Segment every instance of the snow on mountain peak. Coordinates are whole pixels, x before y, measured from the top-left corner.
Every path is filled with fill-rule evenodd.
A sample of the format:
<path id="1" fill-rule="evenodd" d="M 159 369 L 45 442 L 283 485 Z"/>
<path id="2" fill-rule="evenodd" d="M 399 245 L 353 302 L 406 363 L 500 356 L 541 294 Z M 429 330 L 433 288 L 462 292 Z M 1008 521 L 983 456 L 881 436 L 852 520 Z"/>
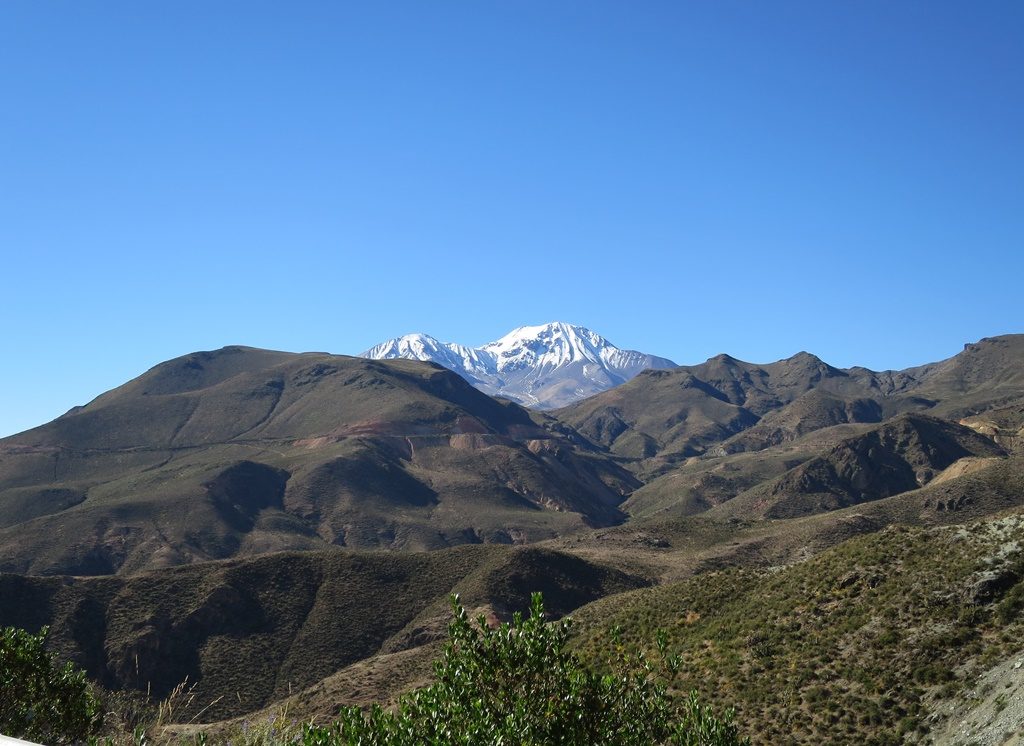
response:
<path id="1" fill-rule="evenodd" d="M 484 345 L 482 349 L 495 355 L 500 371 L 525 367 L 538 367 L 550 370 L 576 362 L 588 362 L 600 365 L 617 348 L 599 335 L 583 327 L 560 322 L 553 322 L 539 326 L 526 326 L 515 329 L 497 341 Z"/>
<path id="2" fill-rule="evenodd" d="M 360 356 L 375 359 L 401 358 L 433 361 L 460 374 L 475 386 L 488 394 L 510 398 L 524 405 L 545 408 L 562 406 L 625 382 L 646 368 L 675 368 L 673 361 L 630 350 L 622 350 L 588 328 L 563 322 L 552 322 L 544 325 L 519 327 L 497 340 L 477 348 L 442 342 L 427 334 L 410 334 L 384 342 L 364 352 Z"/>
<path id="3" fill-rule="evenodd" d="M 422 356 L 426 354 L 428 350 L 433 351 L 441 347 L 441 342 L 426 334 L 414 333 L 399 337 L 378 345 L 364 354 L 369 357 L 384 357 L 380 353 L 393 351 L 399 356 L 414 356 L 418 359 L 430 359 Z"/>

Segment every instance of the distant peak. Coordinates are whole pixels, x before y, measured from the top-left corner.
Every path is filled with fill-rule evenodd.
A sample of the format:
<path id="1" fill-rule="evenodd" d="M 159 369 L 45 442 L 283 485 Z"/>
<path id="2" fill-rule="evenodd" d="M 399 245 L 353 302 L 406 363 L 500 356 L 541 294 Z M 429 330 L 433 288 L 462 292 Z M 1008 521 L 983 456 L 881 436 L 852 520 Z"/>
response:
<path id="1" fill-rule="evenodd" d="M 781 361 L 783 362 L 806 363 L 814 364 L 823 363 L 821 359 L 815 355 L 806 351 L 801 351 Z"/>
<path id="2" fill-rule="evenodd" d="M 399 357 L 409 357 L 419 359 L 427 359 L 428 353 L 435 351 L 443 347 L 442 343 L 430 335 L 419 333 L 411 333 L 385 341 L 363 352 L 360 356 L 375 359 Z"/>
<path id="3" fill-rule="evenodd" d="M 709 358 L 708 362 L 716 362 L 731 365 L 736 365 L 739 361 L 735 358 L 728 354 L 724 353 L 721 353 L 711 358 Z"/>
<path id="4" fill-rule="evenodd" d="M 362 357 L 379 358 L 398 357 L 431 360 L 462 374 L 472 383 L 488 393 L 510 397 L 529 406 L 550 406 L 562 405 L 625 382 L 646 368 L 676 368 L 672 361 L 636 351 L 620 349 L 605 338 L 585 327 L 562 321 L 552 321 L 544 324 L 517 327 L 497 340 L 475 348 L 466 347 L 453 343 L 442 343 L 424 334 L 407 335 L 381 344 L 363 353 Z"/>
<path id="5" fill-rule="evenodd" d="M 559 335 L 569 337 L 590 338 L 602 341 L 604 338 L 592 331 L 582 326 L 559 321 L 553 321 L 545 324 L 517 327 L 498 340 L 490 343 L 484 347 L 501 344 L 506 341 L 514 341 L 524 339 L 535 339 Z"/>
<path id="6" fill-rule="evenodd" d="M 503 359 L 516 358 L 522 363 L 531 360 L 536 363 L 559 366 L 574 360 L 587 360 L 600 365 L 607 356 L 630 353 L 619 348 L 607 339 L 583 326 L 556 321 L 541 325 L 519 327 L 499 339 L 480 348 Z"/>
<path id="7" fill-rule="evenodd" d="M 440 344 L 438 339 L 428 334 L 422 333 L 413 333 L 402 336 L 402 341 L 413 341 L 428 342 L 436 344 Z"/>
<path id="8" fill-rule="evenodd" d="M 432 341 L 437 342 L 436 338 L 424 333 L 419 332 L 415 332 L 396 337 L 393 341 Z"/>
<path id="9" fill-rule="evenodd" d="M 534 334 L 546 332 L 557 332 L 569 334 L 593 334 L 593 332 L 585 327 L 575 324 L 559 321 L 553 321 L 544 324 L 536 325 L 530 325 L 517 328 L 514 332 L 532 333 Z"/>

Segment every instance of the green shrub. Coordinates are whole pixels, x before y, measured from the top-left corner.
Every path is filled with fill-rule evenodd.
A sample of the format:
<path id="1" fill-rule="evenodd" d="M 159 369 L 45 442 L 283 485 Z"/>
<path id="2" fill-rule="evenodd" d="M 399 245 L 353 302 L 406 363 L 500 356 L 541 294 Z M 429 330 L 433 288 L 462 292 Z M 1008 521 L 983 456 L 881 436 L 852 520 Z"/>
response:
<path id="1" fill-rule="evenodd" d="M 101 725 L 103 713 L 99 700 L 94 696 L 84 674 L 69 662 L 59 668 L 51 654 L 44 649 L 47 627 L 35 635 L 21 629 L 9 627 L 0 630 L 0 731 L 6 735 L 25 738 L 48 744 L 55 744 L 80 741 L 95 733 Z"/>
<path id="2" fill-rule="evenodd" d="M 642 657 L 632 672 L 601 675 L 585 667 L 565 646 L 569 628 L 568 620 L 545 625 L 541 594 L 534 594 L 528 619 L 517 613 L 512 622 L 491 629 L 481 617 L 474 626 L 455 596 L 452 600 L 454 618 L 449 628 L 449 641 L 436 667 L 437 682 L 403 697 L 394 713 L 377 706 L 365 714 L 355 707 L 342 710 L 339 721 L 327 727 L 306 726 L 303 733 L 304 746 L 334 746 L 338 744 L 361 744 L 368 746 L 475 744 L 571 745 L 646 746 L 659 743 L 686 746 L 726 746 L 742 744 L 730 712 L 720 720 L 692 694 L 681 703 L 675 703 Z"/>
<path id="3" fill-rule="evenodd" d="M 999 621 L 1003 624 L 1008 624 L 1018 617 L 1021 611 L 1024 610 L 1024 583 L 1018 583 L 1008 592 L 1004 596 L 996 608 L 996 615 Z"/>

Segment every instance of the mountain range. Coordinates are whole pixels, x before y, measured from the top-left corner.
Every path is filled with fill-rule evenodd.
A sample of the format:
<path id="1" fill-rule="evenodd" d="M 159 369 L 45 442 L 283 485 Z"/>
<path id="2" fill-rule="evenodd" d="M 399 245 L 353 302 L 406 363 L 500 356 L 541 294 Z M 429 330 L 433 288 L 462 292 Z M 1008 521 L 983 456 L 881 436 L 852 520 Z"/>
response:
<path id="1" fill-rule="evenodd" d="M 720 355 L 694 366 L 648 367 L 619 384 L 559 408 L 543 410 L 486 394 L 464 374 L 435 361 L 402 359 L 400 343 L 377 359 L 228 347 L 169 360 L 57 420 L 0 441 L 0 623 L 53 628 L 50 645 L 109 688 L 167 693 L 185 677 L 196 684 L 195 708 L 178 716 L 222 721 L 285 706 L 302 717 L 329 715 L 342 703 L 386 702 L 430 676 L 430 657 L 445 634 L 447 594 L 458 591 L 476 613 L 504 620 L 542 589 L 555 613 L 579 615 L 579 651 L 599 661 L 612 623 L 634 635 L 661 628 L 684 652 L 675 688 L 699 687 L 719 705 L 736 704 L 754 743 L 897 742 L 952 726 L 959 714 L 999 724 L 1024 696 L 1024 679 L 1013 679 L 1024 621 L 1024 383 L 1024 335 L 1006 335 L 973 342 L 949 359 L 901 371 L 837 368 L 806 352 L 764 365 Z M 607 347 L 577 327 L 533 327 L 476 351 L 441 350 L 484 367 L 519 359 L 525 382 L 539 369 L 584 371 Z M 977 677 L 992 677 L 1011 700 L 978 713 Z M 898 676 L 875 663 L 891 659 Z"/>
<path id="2" fill-rule="evenodd" d="M 433 549 L 461 543 L 528 543 L 583 527 L 622 522 L 617 505 L 638 483 L 628 471 L 514 403 L 489 398 L 440 365 L 402 360 L 377 361 L 315 353 L 297 354 L 228 346 L 171 360 L 46 425 L 0 441 L 0 570 L 39 573 L 105 574 L 285 549 L 350 548 Z"/>
<path id="3" fill-rule="evenodd" d="M 510 399 L 525 406 L 541 409 L 561 407 L 626 382 L 644 370 L 677 367 L 671 360 L 641 352 L 620 349 L 606 339 L 586 328 L 561 322 L 553 322 L 544 325 L 519 327 L 497 340 L 476 348 L 441 342 L 429 335 L 417 333 L 395 338 L 374 346 L 359 356 L 372 359 L 410 359 L 435 362 L 462 375 L 466 380 L 485 393 Z"/>
<path id="4" fill-rule="evenodd" d="M 892 495 L 924 484 L 959 458 L 997 456 L 1008 448 L 963 418 L 982 412 L 1008 412 L 1024 395 L 1024 334 L 983 340 L 947 361 L 899 372 L 835 368 L 806 352 L 763 366 L 720 355 L 700 365 L 642 371 L 628 382 L 558 410 L 540 412 L 488 396 L 437 363 L 229 347 L 175 358 L 43 426 L 0 440 L 0 571 L 89 575 L 127 572 L 274 551 L 328 548 L 428 550 L 469 543 L 526 544 L 645 517 L 699 513 L 722 504 L 743 505 L 742 496 L 788 474 L 787 481 L 751 502 L 760 516 L 807 514 Z M 795 471 L 841 446 L 851 453 L 802 474 Z M 898 454 L 881 445 L 896 439 Z"/>

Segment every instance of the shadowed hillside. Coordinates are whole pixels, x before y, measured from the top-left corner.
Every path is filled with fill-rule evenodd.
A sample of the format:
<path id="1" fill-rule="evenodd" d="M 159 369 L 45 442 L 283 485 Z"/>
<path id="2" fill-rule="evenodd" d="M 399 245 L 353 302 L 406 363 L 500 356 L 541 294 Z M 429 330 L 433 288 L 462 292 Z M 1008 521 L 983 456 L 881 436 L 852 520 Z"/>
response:
<path id="1" fill-rule="evenodd" d="M 878 532 L 891 525 L 930 526 L 953 525 L 1024 507 L 1024 458 L 1014 457 L 965 457 L 936 475 L 925 487 L 846 507 L 784 519 L 763 519 L 748 505 L 734 511 L 728 502 L 717 508 L 682 517 L 663 513 L 632 520 L 622 525 L 549 540 L 544 545 L 612 565 L 655 582 L 666 582 L 728 567 L 774 567 L 802 561 L 822 551 L 857 536 Z"/>
<path id="2" fill-rule="evenodd" d="M 643 373 L 624 385 L 557 411 L 557 417 L 612 453 L 635 461 L 632 468 L 645 479 L 665 472 L 692 456 L 757 451 L 789 442 L 820 429 L 842 424 L 880 422 L 899 413 L 923 411 L 954 419 L 1012 402 L 1024 395 L 1024 335 L 1009 335 L 980 341 L 949 360 L 904 371 L 873 372 L 865 368 L 836 369 L 807 352 L 767 365 L 755 365 L 722 354 L 699 365 Z"/>
<path id="3" fill-rule="evenodd" d="M 203 709 L 207 720 L 248 712 L 315 683 L 342 668 L 381 652 L 393 653 L 441 639 L 446 631 L 449 593 L 459 592 L 465 602 L 503 618 L 528 606 L 530 592 L 544 590 L 552 611 L 559 615 L 607 594 L 638 587 L 642 581 L 614 570 L 561 553 L 541 549 L 483 546 L 424 553 L 354 553 L 340 550 L 308 553 L 280 553 L 258 558 L 192 565 L 125 577 L 91 578 L 0 576 L 0 626 L 14 625 L 34 630 L 47 623 L 53 627 L 52 647 L 83 666 L 89 675 L 109 688 L 149 690 L 158 700 L 187 678 L 196 684 L 194 706 L 178 716 L 187 720 Z"/>
<path id="4" fill-rule="evenodd" d="M 630 382 L 556 413 L 558 421 L 483 395 L 458 376 L 433 364 L 401 360 L 376 361 L 315 353 L 295 354 L 234 347 L 174 359 L 44 426 L 0 441 L 0 570 L 35 573 L 105 574 L 280 550 L 328 547 L 430 549 L 466 543 L 525 543 L 624 521 L 622 501 L 647 482 L 626 504 L 633 515 L 692 514 L 729 500 L 834 447 L 836 440 L 901 413 L 923 410 L 955 416 L 977 416 L 991 406 L 1011 407 L 1024 396 L 1020 367 L 1024 336 L 1015 335 L 982 340 L 948 361 L 901 372 L 837 369 L 805 352 L 769 365 L 753 365 L 721 354 L 701 365 L 642 373 Z M 896 468 L 884 470 L 867 492 L 855 484 L 817 489 L 814 494 L 840 496 L 815 508 L 837 507 L 862 499 L 893 494 L 916 484 Z M 809 496 L 812 482 L 831 479 L 817 461 L 801 473 L 806 486 L 783 484 L 778 488 Z M 1005 441 L 1018 433 L 999 431 Z"/>
<path id="5" fill-rule="evenodd" d="M 776 480 L 753 488 L 722 505 L 718 510 L 728 514 L 747 517 L 786 518 L 831 510 L 880 499 L 919 488 L 959 460 L 971 457 L 998 458 L 1006 456 L 1005 451 L 988 438 L 964 426 L 922 415 L 903 415 L 860 435 L 841 442 L 826 453 L 794 468 Z"/>
<path id="6" fill-rule="evenodd" d="M 951 419 L 955 419 L 1006 405 L 1021 398 L 1024 387 L 1024 333 L 982 339 L 978 343 L 965 344 L 963 352 L 947 360 L 912 371 L 921 382 L 916 392 L 921 396 L 937 401 L 935 413 Z"/>
<path id="7" fill-rule="evenodd" d="M 407 361 L 374 361 L 314 353 L 292 354 L 242 348 L 227 348 L 172 360 L 42 427 L 0 441 L 0 568 L 16 572 L 102 574 L 287 549 L 312 549 L 330 546 L 429 549 L 464 543 L 522 543 L 591 525 L 607 525 L 623 519 L 616 505 L 637 483 L 627 472 L 537 424 L 526 410 L 481 394 L 456 375 L 433 364 Z"/>

